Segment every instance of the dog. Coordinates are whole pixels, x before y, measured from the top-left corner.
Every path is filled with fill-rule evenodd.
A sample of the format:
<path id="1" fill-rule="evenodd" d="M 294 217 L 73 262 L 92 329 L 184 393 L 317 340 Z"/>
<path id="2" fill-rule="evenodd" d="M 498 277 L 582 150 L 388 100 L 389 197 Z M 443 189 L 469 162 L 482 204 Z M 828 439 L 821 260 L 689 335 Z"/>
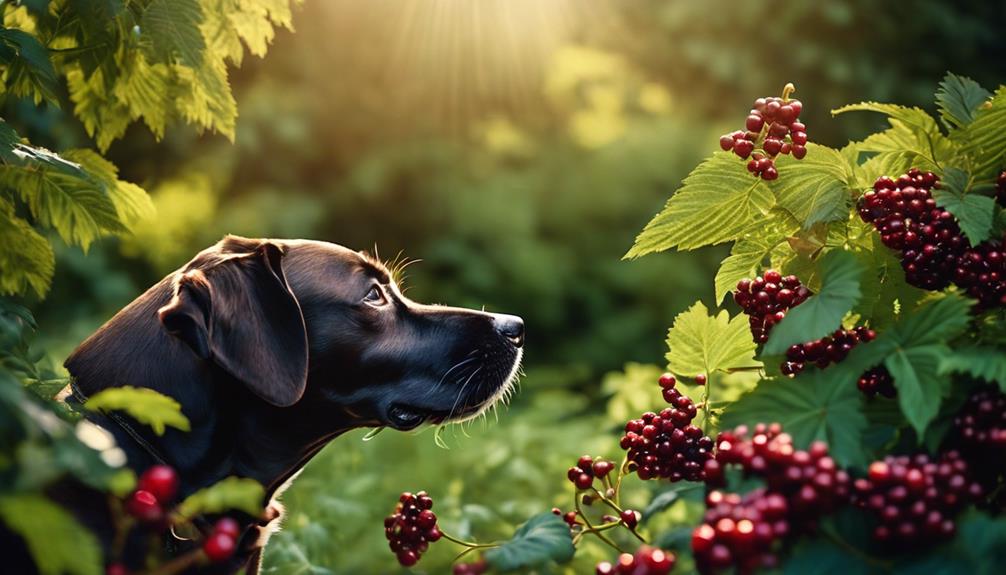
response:
<path id="1" fill-rule="evenodd" d="M 70 401 L 80 402 L 106 388 L 126 385 L 149 388 L 176 399 L 192 425 L 190 432 L 168 429 L 161 437 L 122 414 L 88 413 L 88 418 L 114 435 L 136 473 L 161 462 L 177 469 L 182 497 L 231 475 L 252 478 L 265 486 L 267 504 L 261 517 L 245 518 L 239 553 L 225 567 L 215 566 L 213 572 L 258 571 L 263 546 L 281 518 L 281 507 L 275 499 L 289 481 L 333 438 L 355 428 L 385 426 L 400 430 L 473 418 L 510 393 L 522 358 L 525 328 L 520 317 L 438 305 L 421 305 L 404 296 L 389 269 L 370 255 L 322 241 L 257 239 L 228 236 L 143 293 L 83 342 L 64 363 L 72 378 Z M 166 541 L 172 550 L 185 551 L 185 541 Z"/>

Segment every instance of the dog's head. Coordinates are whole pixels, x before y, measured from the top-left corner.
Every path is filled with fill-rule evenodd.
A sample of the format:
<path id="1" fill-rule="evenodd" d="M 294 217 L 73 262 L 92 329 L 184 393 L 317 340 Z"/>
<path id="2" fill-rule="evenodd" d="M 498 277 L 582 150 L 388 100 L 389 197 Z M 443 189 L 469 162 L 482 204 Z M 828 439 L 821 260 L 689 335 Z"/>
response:
<path id="1" fill-rule="evenodd" d="M 388 269 L 373 257 L 325 242 L 256 240 L 230 237 L 202 252 L 173 276 L 171 300 L 157 311 L 164 328 L 187 345 L 199 357 L 223 370 L 268 404 L 284 407 L 306 400 L 339 409 L 360 426 L 388 425 L 398 429 L 412 429 L 425 422 L 437 423 L 472 418 L 509 392 L 521 359 L 524 331 L 520 317 L 435 305 L 422 305 L 405 298 Z"/>

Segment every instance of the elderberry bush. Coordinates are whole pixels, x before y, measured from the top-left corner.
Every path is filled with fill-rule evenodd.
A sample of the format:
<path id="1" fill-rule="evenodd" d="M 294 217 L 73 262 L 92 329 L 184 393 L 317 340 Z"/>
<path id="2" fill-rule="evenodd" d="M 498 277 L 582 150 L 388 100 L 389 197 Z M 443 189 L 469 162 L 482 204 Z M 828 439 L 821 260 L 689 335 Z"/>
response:
<path id="1" fill-rule="evenodd" d="M 778 173 L 774 161 L 777 156 L 790 154 L 797 159 L 803 159 L 806 155 L 807 134 L 806 127 L 799 119 L 803 106 L 799 100 L 788 99 L 789 85 L 786 97 L 757 98 L 745 121 L 745 130 L 738 130 L 720 137 L 720 147 L 725 151 L 732 151 L 742 159 L 750 159 L 747 164 L 747 170 L 756 176 L 768 181 L 778 179 Z"/>

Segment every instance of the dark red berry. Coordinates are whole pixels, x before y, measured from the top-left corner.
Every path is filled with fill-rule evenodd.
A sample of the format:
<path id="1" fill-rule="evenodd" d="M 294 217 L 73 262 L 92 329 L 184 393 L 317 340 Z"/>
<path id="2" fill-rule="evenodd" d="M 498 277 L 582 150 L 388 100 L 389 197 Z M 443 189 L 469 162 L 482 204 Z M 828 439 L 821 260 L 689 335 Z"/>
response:
<path id="1" fill-rule="evenodd" d="M 203 551 L 209 560 L 214 563 L 223 561 L 231 557 L 236 550 L 237 544 L 235 537 L 227 533 L 214 531 L 205 541 L 202 546 Z"/>
<path id="2" fill-rule="evenodd" d="M 626 509 L 621 512 L 619 517 L 621 521 L 624 525 L 630 529 L 634 529 L 638 522 L 638 516 L 636 512 L 630 509 Z"/>
<path id="3" fill-rule="evenodd" d="M 236 539 L 238 538 L 241 533 L 241 528 L 239 523 L 234 519 L 227 517 L 223 517 L 216 522 L 213 528 L 213 532 L 223 533 L 227 534 Z"/>
<path id="4" fill-rule="evenodd" d="M 151 467 L 144 471 L 138 480 L 136 489 L 151 492 L 160 503 L 165 504 L 170 502 L 176 495 L 179 483 L 179 479 L 177 474 L 174 469 L 166 465 L 159 464 Z"/>
<path id="5" fill-rule="evenodd" d="M 155 496 L 148 491 L 142 490 L 137 490 L 129 498 L 126 505 L 129 514 L 141 521 L 147 523 L 155 523 L 160 522 L 163 518 L 163 509 Z"/>
<path id="6" fill-rule="evenodd" d="M 428 548 L 429 544 L 436 542 L 443 536 L 437 525 L 437 516 L 430 510 L 434 503 L 424 490 L 414 494 L 405 491 L 400 497 L 394 513 L 384 519 L 385 535 L 389 542 L 389 546 L 401 565 L 406 566 L 414 565 Z"/>
<path id="7" fill-rule="evenodd" d="M 704 386 L 706 383 L 707 379 L 706 375 L 702 374 L 700 374 L 695 377 L 695 384 L 700 386 Z"/>
<path id="8" fill-rule="evenodd" d="M 105 574 L 108 575 L 130 575 L 128 568 L 124 565 L 120 563 L 112 563 L 106 567 Z"/>

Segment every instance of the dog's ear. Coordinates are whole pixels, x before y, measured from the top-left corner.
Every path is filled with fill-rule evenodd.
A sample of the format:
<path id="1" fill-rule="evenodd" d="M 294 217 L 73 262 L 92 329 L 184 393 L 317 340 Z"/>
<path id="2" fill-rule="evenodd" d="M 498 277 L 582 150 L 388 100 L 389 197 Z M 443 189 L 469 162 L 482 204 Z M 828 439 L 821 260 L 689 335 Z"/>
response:
<path id="1" fill-rule="evenodd" d="M 173 299 L 158 311 L 160 320 L 168 332 L 182 340 L 201 358 L 213 361 L 244 384 L 254 393 L 271 404 L 284 407 L 297 403 L 307 386 L 308 348 L 306 330 L 300 306 L 286 280 L 282 267 L 283 249 L 272 242 L 263 242 L 247 253 L 221 253 L 218 258 L 184 271 L 176 280 Z"/>

